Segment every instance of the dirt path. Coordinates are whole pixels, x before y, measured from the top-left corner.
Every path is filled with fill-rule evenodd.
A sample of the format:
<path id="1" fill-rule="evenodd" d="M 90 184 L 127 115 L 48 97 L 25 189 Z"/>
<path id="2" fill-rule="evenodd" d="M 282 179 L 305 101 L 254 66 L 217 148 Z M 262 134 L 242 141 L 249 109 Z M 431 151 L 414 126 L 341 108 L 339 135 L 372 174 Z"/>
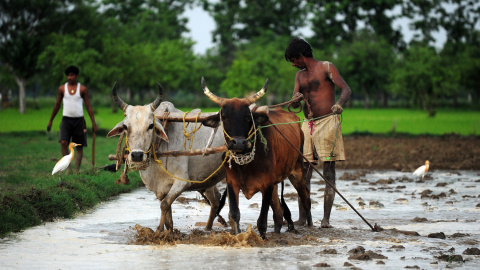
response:
<path id="1" fill-rule="evenodd" d="M 446 135 L 444 136 L 429 136 L 409 137 L 405 136 L 397 137 L 369 136 L 345 136 L 344 140 L 346 156 L 347 161 L 337 163 L 337 168 L 344 169 L 376 169 L 383 170 L 412 171 L 421 165 L 427 160 L 431 161 L 430 170 L 480 170 L 480 136 L 475 136 L 465 137 L 453 135 Z"/>

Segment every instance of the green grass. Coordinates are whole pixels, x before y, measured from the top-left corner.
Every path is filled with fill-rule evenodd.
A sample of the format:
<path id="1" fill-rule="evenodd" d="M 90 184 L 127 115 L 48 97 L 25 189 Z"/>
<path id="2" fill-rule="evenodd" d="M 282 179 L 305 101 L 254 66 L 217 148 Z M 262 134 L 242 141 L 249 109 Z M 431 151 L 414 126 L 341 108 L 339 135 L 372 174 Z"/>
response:
<path id="1" fill-rule="evenodd" d="M 437 110 L 435 117 L 428 117 L 427 112 L 419 110 L 409 109 L 372 109 L 368 110 L 355 108 L 353 109 L 345 108 L 343 115 L 342 130 L 345 135 L 356 133 L 374 133 L 387 134 L 393 131 L 400 133 L 406 133 L 414 135 L 424 134 L 439 135 L 454 133 L 466 136 L 480 134 L 480 112 L 476 111 L 441 109 Z M 9 109 L 0 111 L 0 132 L 25 131 L 41 131 L 46 129 L 51 113 L 51 108 L 42 108 L 38 110 L 28 110 L 24 115 L 20 115 L 16 109 Z M 110 108 L 103 107 L 95 108 L 95 117 L 98 127 L 106 131 L 112 128 L 123 119 L 123 112 L 112 113 Z M 51 131 L 58 132 L 61 119 L 61 111 L 54 120 Z M 87 126 L 91 131 L 91 121 L 85 112 Z M 208 112 L 217 111 L 219 108 L 206 108 L 202 111 Z M 184 112 L 191 109 L 183 108 Z M 304 117 L 301 112 L 299 117 Z"/>
<path id="2" fill-rule="evenodd" d="M 115 153 L 118 137 L 107 139 L 104 133 L 97 135 L 96 144 L 96 167 L 95 171 L 91 162 L 92 158 L 91 137 L 88 139 L 89 145 L 84 151 L 80 173 L 65 173 L 60 184 L 58 175 L 51 176 L 52 170 L 57 161 L 62 157 L 58 140 L 58 132 L 53 132 L 47 136 L 44 131 L 23 131 L 19 132 L 0 133 L 0 237 L 10 232 L 14 232 L 58 218 L 70 218 L 80 211 L 84 211 L 111 197 L 135 189 L 143 184 L 137 171 L 129 173 L 130 185 L 118 185 L 114 183 L 120 176 L 120 172 L 114 173 L 104 171 L 97 168 L 114 162 L 108 160 L 108 155 Z"/>
<path id="3" fill-rule="evenodd" d="M 435 117 L 428 117 L 428 113 L 420 110 L 404 109 L 372 109 L 368 110 L 360 109 L 345 109 L 343 114 L 342 132 L 345 134 L 360 133 L 364 132 L 386 134 L 394 131 L 398 133 L 406 133 L 414 135 L 426 134 L 433 135 L 440 135 L 453 133 L 467 136 L 480 134 L 480 112 L 476 111 L 459 111 L 444 109 L 438 110 Z"/>

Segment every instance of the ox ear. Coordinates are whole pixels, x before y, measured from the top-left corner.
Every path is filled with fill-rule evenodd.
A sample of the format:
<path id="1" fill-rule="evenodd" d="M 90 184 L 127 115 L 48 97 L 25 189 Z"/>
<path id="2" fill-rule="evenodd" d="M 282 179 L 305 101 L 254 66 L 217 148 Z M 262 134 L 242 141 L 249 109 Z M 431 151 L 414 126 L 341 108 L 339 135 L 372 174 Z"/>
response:
<path id="1" fill-rule="evenodd" d="M 265 112 L 254 112 L 253 115 L 253 117 L 256 123 L 260 125 L 262 125 L 266 124 L 269 120 L 268 114 Z"/>
<path id="2" fill-rule="evenodd" d="M 202 122 L 203 125 L 206 126 L 213 128 L 219 127 L 218 126 L 220 122 L 219 111 L 219 113 L 209 116 L 204 120 Z"/>
<path id="3" fill-rule="evenodd" d="M 167 136 L 165 131 L 159 119 L 156 119 L 155 122 L 155 133 L 168 143 L 169 141 L 168 136 Z"/>
<path id="4" fill-rule="evenodd" d="M 124 132 L 124 122 L 122 121 L 116 125 L 107 135 L 108 138 L 110 138 L 110 137 L 118 135 Z"/>

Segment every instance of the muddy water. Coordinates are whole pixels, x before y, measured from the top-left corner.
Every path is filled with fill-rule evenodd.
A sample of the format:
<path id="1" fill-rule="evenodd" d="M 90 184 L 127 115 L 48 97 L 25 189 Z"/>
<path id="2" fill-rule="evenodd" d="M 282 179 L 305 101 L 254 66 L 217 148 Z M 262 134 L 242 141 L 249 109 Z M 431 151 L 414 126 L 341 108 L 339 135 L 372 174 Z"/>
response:
<path id="1" fill-rule="evenodd" d="M 214 232 L 205 234 L 202 227 L 208 216 L 209 208 L 195 192 L 185 193 L 181 201 L 174 204 L 174 225 L 178 230 L 168 235 L 153 233 L 159 222 L 159 204 L 151 192 L 143 188 L 121 196 L 71 220 L 61 220 L 38 226 L 0 240 L 0 269 L 130 269 L 134 268 L 155 269 L 205 269 L 227 267 L 232 269 L 273 267 L 288 269 L 308 269 L 314 267 L 377 269 L 398 269 L 403 268 L 442 269 L 446 268 L 477 269 L 480 264 L 480 255 L 474 255 L 480 247 L 480 172 L 464 171 L 435 171 L 422 181 L 412 178 L 409 173 L 386 171 L 337 171 L 338 189 L 372 226 L 376 223 L 385 230 L 374 233 L 341 198 L 337 196 L 331 219 L 332 229 L 318 229 L 323 213 L 323 184 L 318 177 L 312 180 L 312 189 L 314 228 L 297 227 L 296 232 L 273 233 L 273 222 L 270 217 L 266 242 L 258 239 L 255 226 L 261 200 L 260 193 L 250 200 L 240 199 L 242 236 L 233 236 L 219 223 L 215 223 Z M 293 188 L 289 184 L 286 188 L 287 200 L 295 219 L 298 214 Z M 228 213 L 227 207 L 221 214 L 226 218 Z"/>

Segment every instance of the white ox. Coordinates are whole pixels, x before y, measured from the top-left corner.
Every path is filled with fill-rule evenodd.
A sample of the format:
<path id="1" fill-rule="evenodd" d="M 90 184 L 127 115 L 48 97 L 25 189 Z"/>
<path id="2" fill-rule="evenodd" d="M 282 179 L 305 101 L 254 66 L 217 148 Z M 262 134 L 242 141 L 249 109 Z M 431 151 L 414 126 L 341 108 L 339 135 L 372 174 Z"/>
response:
<path id="1" fill-rule="evenodd" d="M 217 183 L 225 178 L 226 174 L 223 167 L 208 180 L 203 183 L 193 183 L 175 179 L 172 175 L 184 179 L 195 181 L 201 181 L 208 177 L 220 167 L 223 161 L 221 153 L 203 156 L 156 157 L 162 162 L 163 166 L 171 175 L 167 174 L 154 159 L 152 145 L 157 153 L 161 151 L 184 150 L 184 123 L 171 122 L 167 127 L 163 127 L 161 121 L 154 116 L 166 112 L 182 112 L 169 102 L 161 102 L 163 93 L 161 86 L 157 82 L 158 90 L 158 95 L 155 101 L 147 105 L 141 106 L 132 106 L 127 104 L 116 95 L 116 83 L 112 90 L 112 98 L 124 112 L 125 118 L 110 131 L 107 136 L 111 137 L 126 132 L 127 146 L 130 150 L 127 160 L 131 167 L 138 167 L 143 182 L 149 190 L 153 191 L 160 201 L 161 215 L 160 223 L 158 227 L 160 231 L 173 229 L 173 222 L 171 205 L 183 191 L 198 191 L 204 193 L 211 206 L 209 218 L 205 230 L 211 230 L 219 206 L 220 194 L 216 186 Z M 203 125 L 195 134 L 192 149 L 200 149 L 206 146 L 213 129 Z M 223 133 L 218 131 L 213 138 L 212 146 L 219 146 L 224 144 Z M 195 125 L 189 124 L 186 132 L 191 132 Z M 190 141 L 187 140 L 186 146 L 190 148 Z"/>

